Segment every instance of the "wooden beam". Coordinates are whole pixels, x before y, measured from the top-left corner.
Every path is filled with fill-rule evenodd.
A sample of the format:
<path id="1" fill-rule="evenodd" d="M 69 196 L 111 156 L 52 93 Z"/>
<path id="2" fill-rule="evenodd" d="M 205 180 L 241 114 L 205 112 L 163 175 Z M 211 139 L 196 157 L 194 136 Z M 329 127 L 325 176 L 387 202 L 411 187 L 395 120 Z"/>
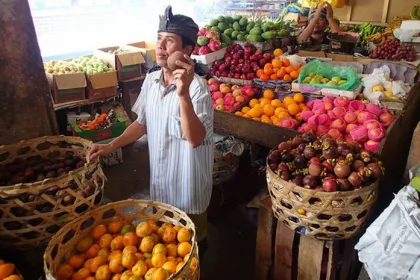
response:
<path id="1" fill-rule="evenodd" d="M 58 130 L 49 90 L 49 86 L 45 74 L 42 59 L 28 1 L 0 0 L 0 55 L 0 126 L 2 130 L 0 134 L 0 144 L 8 144 L 27 139 L 48 135 L 58 134 Z"/>
<path id="2" fill-rule="evenodd" d="M 298 275 L 297 279 L 302 280 L 319 280 L 321 277 L 321 272 L 323 253 L 324 245 L 324 241 L 318 240 L 312 237 L 302 235 L 300 239 L 299 249 L 298 264 Z"/>
<path id="3" fill-rule="evenodd" d="M 385 0 L 384 3 L 383 7 L 382 16 L 381 22 L 384 23 L 388 22 L 387 21 L 387 19 L 389 11 L 390 0 Z"/>
<path id="4" fill-rule="evenodd" d="M 348 0 L 348 4 L 346 5 L 348 5 L 347 9 L 346 18 L 347 21 L 351 21 L 352 12 L 353 6 L 353 0 Z"/>
<path id="5" fill-rule="evenodd" d="M 295 232 L 288 228 L 282 221 L 278 221 L 276 233 L 275 255 L 274 262 L 274 279 L 279 280 L 292 280 L 293 258 L 293 243 L 295 236 Z"/>

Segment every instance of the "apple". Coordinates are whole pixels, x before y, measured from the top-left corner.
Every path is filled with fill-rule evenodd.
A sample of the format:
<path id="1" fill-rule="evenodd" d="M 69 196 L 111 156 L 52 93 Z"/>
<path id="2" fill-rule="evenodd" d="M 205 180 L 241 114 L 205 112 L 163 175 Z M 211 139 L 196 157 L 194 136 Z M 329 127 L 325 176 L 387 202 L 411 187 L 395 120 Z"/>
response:
<path id="1" fill-rule="evenodd" d="M 241 103 L 245 101 L 245 98 L 241 95 L 239 96 L 237 96 L 235 97 L 235 101 Z"/>
<path id="2" fill-rule="evenodd" d="M 218 105 L 224 105 L 224 100 L 221 98 L 219 98 L 215 100 L 215 103 Z"/>
<path id="3" fill-rule="evenodd" d="M 217 105 L 215 109 L 217 110 L 224 111 L 224 105 Z"/>

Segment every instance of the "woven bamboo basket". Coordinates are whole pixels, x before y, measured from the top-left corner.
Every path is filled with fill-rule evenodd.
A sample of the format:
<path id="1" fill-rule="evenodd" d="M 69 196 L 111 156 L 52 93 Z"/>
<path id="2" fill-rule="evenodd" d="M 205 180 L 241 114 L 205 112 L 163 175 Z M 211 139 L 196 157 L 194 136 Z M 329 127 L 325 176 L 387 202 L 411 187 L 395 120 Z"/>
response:
<path id="1" fill-rule="evenodd" d="M 90 163 L 55 178 L 51 178 L 32 183 L 25 183 L 8 186 L 0 186 L 0 242 L 5 246 L 21 250 L 25 250 L 34 247 L 45 246 L 50 238 L 67 222 L 77 217 L 82 213 L 94 208 L 101 203 L 106 179 L 98 160 Z M 91 144 L 90 141 L 75 137 L 55 136 L 49 136 L 29 140 L 5 146 L 0 146 L 0 165 L 13 162 L 17 159 L 27 160 L 34 157 L 39 157 L 53 159 L 62 158 L 67 152 L 71 152 L 76 156 L 85 158 Z"/>
<path id="2" fill-rule="evenodd" d="M 97 225 L 111 221 L 114 216 L 123 218 L 126 222 L 131 222 L 135 225 L 147 220 L 152 219 L 161 223 L 169 223 L 190 229 L 192 233 L 192 250 L 187 260 L 181 270 L 171 276 L 170 279 L 196 280 L 200 279 L 200 274 L 199 263 L 194 271 L 190 269 L 191 261 L 194 256 L 199 261 L 198 248 L 195 227 L 193 223 L 186 213 L 170 205 L 154 201 L 146 200 L 139 200 L 127 199 L 129 200 L 120 201 L 106 204 L 83 215 L 77 219 L 67 224 L 52 238 L 47 247 L 44 256 L 44 269 L 47 280 L 55 280 L 55 271 L 60 264 L 65 263 L 73 251 L 78 241 L 89 234 L 92 228 Z"/>
<path id="3" fill-rule="evenodd" d="M 357 234 L 368 218 L 372 208 L 377 199 L 379 181 L 369 186 L 351 191 L 339 192 L 325 192 L 304 188 L 283 180 L 270 169 L 268 165 L 266 169 L 268 188 L 272 202 L 272 209 L 276 218 L 284 222 L 288 227 L 297 232 L 323 240 L 332 240 L 347 239 Z"/>

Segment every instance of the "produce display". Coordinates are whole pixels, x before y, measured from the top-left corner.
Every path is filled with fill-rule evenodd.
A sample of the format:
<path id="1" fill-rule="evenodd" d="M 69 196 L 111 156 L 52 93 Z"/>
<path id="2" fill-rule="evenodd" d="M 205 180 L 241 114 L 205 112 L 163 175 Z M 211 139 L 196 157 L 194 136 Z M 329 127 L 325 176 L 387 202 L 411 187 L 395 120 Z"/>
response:
<path id="1" fill-rule="evenodd" d="M 87 121 L 81 121 L 77 122 L 78 127 L 82 130 L 91 130 L 104 129 L 108 128 L 114 123 L 118 122 L 117 117 L 114 111 L 112 109 L 107 113 L 97 114 L 89 120 Z"/>
<path id="2" fill-rule="evenodd" d="M 379 59 L 396 60 L 400 60 L 415 61 L 417 56 L 415 48 L 413 44 L 400 44 L 399 41 L 394 40 L 392 41 L 385 41 L 379 45 L 370 53 L 370 58 Z"/>
<path id="3" fill-rule="evenodd" d="M 286 82 L 290 82 L 298 77 L 303 64 L 295 65 L 286 57 L 282 57 L 283 53 L 282 49 L 276 49 L 272 54 L 268 53 L 264 53 L 261 59 L 259 60 L 261 68 L 257 72 L 257 77 L 263 81 L 276 80 L 282 80 Z"/>
<path id="4" fill-rule="evenodd" d="M 333 77 L 330 79 L 320 74 L 317 74 L 313 72 L 309 72 L 307 77 L 304 78 L 303 83 L 310 84 L 326 84 L 332 86 L 340 86 L 346 83 L 348 81 L 347 80 L 337 76 Z"/>
<path id="5" fill-rule="evenodd" d="M 75 251 L 71 253 L 66 263 L 60 265 L 55 272 L 56 279 L 94 279 L 98 280 L 125 279 L 165 280 L 183 268 L 192 250 L 192 234 L 189 229 L 166 223 L 162 225 L 153 220 L 142 222 L 136 226 L 116 217 L 108 224 L 102 224 L 94 226 L 89 235 L 81 239 L 76 245 Z M 198 268 L 198 259 L 193 256 L 189 269 L 193 272 Z"/>
<path id="6" fill-rule="evenodd" d="M 263 97 L 259 99 L 254 99 L 250 100 L 249 105 L 242 108 L 241 111 L 235 112 L 235 115 L 241 116 L 247 118 L 251 118 L 254 120 L 287 128 L 295 128 L 302 120 L 301 116 L 302 112 L 309 109 L 305 104 L 305 98 L 303 94 L 297 93 L 292 96 L 287 96 L 281 101 L 280 99 L 276 99 L 273 90 L 267 89 L 263 92 Z"/>
<path id="7" fill-rule="evenodd" d="M 282 37 L 289 35 L 289 26 L 279 18 L 275 19 L 260 17 L 252 17 L 248 18 L 240 15 L 235 15 L 234 17 L 228 16 L 220 16 L 216 19 L 211 20 L 209 24 L 203 27 L 216 31 L 220 36 L 221 42 L 231 46 L 232 41 L 236 40 L 240 41 L 257 42 L 262 42 L 273 39 L 277 36 Z"/>
<path id="8" fill-rule="evenodd" d="M 10 263 L 7 262 L 1 259 L 0 260 L 0 279 L 3 280 L 21 280 L 22 278 L 16 269 L 14 264 Z"/>
<path id="9" fill-rule="evenodd" d="M 44 68 L 47 73 L 57 75 L 76 73 L 85 73 L 89 75 L 99 73 L 110 72 L 114 71 L 110 65 L 106 62 L 99 58 L 94 56 L 90 57 L 82 57 L 73 59 L 68 61 L 64 60 L 57 61 L 53 60 L 44 63 Z"/>
<path id="10" fill-rule="evenodd" d="M 349 191 L 371 185 L 376 181 L 384 174 L 384 170 L 379 160 L 371 152 L 362 149 L 360 145 L 354 142 L 344 142 L 334 139 L 328 134 L 318 137 L 311 133 L 304 133 L 303 135 L 297 136 L 291 140 L 280 143 L 276 149 L 272 150 L 268 156 L 267 161 L 271 170 L 280 176 L 283 180 L 291 182 L 298 186 L 324 192 Z"/>
<path id="11" fill-rule="evenodd" d="M 217 110 L 229 112 L 236 109 L 244 102 L 248 100 L 254 96 L 258 91 L 258 90 L 250 85 L 243 86 L 233 85 L 222 83 L 213 78 L 207 81 L 209 90 L 212 98 L 213 104 L 213 108 Z"/>
<path id="12" fill-rule="evenodd" d="M 21 183 L 29 183 L 43 180 L 47 178 L 54 178 L 75 169 L 82 167 L 86 163 L 85 160 L 77 156 L 75 156 L 73 152 L 67 152 L 66 157 L 54 159 L 41 158 L 40 156 L 29 157 L 26 161 L 22 159 L 17 159 L 11 163 L 4 165 L 0 165 L 0 186 L 8 186 Z"/>
<path id="13" fill-rule="evenodd" d="M 255 78 L 260 66 L 262 62 L 266 63 L 261 50 L 255 50 L 254 46 L 250 43 L 246 43 L 243 49 L 239 44 L 230 45 L 232 46 L 227 47 L 223 60 L 216 61 L 214 65 L 210 69 L 210 73 L 218 77 L 224 77 L 245 80 L 251 80 Z"/>
<path id="14" fill-rule="evenodd" d="M 378 149 L 380 142 L 386 136 L 386 130 L 394 119 L 393 115 L 385 109 L 381 109 L 378 105 L 372 103 L 366 104 L 358 100 L 350 100 L 346 97 L 342 96 L 337 98 L 325 97 L 321 100 L 316 100 L 310 101 L 305 105 L 311 110 L 305 110 L 300 114 L 304 122 L 297 130 L 300 132 L 311 132 L 317 135 L 329 134 L 335 139 L 342 139 L 346 141 L 354 141 L 364 146 L 364 148 L 370 151 L 375 151 Z"/>
<path id="15" fill-rule="evenodd" d="M 219 50 L 222 48 L 228 47 L 226 43 L 221 43 L 219 39 L 219 34 L 217 31 L 211 30 L 205 28 L 201 28 L 198 33 L 197 44 L 194 49 L 192 54 L 195 55 L 205 55 Z"/>

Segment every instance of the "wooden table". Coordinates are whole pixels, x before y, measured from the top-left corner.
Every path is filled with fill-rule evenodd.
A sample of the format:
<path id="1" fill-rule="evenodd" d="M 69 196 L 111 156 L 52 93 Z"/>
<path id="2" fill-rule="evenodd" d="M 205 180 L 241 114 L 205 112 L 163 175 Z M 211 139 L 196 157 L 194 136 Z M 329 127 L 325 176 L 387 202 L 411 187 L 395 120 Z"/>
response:
<path id="1" fill-rule="evenodd" d="M 122 103 L 127 113 L 132 121 L 134 117 L 131 111 L 131 109 L 139 94 L 141 90 L 143 83 L 145 79 L 145 76 L 135 78 L 131 79 L 121 82 L 119 82 L 119 87 L 122 93 Z"/>
<path id="2" fill-rule="evenodd" d="M 271 206 L 271 200 L 268 196 L 262 203 L 259 210 L 259 216 L 256 245 L 255 274 L 253 279 L 262 280 L 317 280 L 321 279 L 332 280 L 357 280 L 362 266 L 357 259 L 357 254 L 354 248 L 356 239 L 352 239 L 337 241 L 324 241 L 296 233 L 290 229 L 281 222 L 274 218 Z"/>

